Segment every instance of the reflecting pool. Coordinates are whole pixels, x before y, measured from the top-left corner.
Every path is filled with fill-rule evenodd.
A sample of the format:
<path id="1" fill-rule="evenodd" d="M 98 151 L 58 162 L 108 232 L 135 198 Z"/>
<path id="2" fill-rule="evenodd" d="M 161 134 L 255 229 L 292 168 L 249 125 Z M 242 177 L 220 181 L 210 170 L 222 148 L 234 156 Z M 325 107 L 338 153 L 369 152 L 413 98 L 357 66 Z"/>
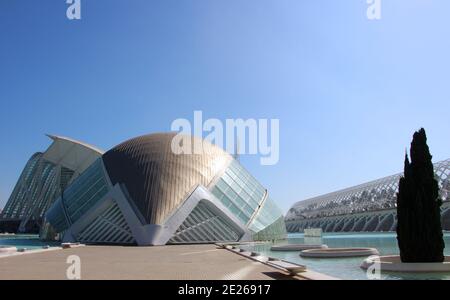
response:
<path id="1" fill-rule="evenodd" d="M 22 235 L 18 234 L 20 235 L 0 235 L 0 246 L 14 246 L 18 248 L 19 249 L 23 248 L 30 249 L 39 249 L 46 245 L 53 246 L 59 246 L 60 244 L 61 243 L 53 242 L 44 242 L 39 240 L 39 236 L 37 235 Z"/>
<path id="2" fill-rule="evenodd" d="M 240 247 L 253 251 L 258 252 L 264 255 L 278 258 L 305 265 L 312 270 L 342 279 L 367 279 L 366 271 L 359 267 L 365 257 L 349 258 L 303 258 L 299 256 L 300 251 L 288 252 L 271 251 L 270 249 L 273 244 L 268 243 L 266 244 L 253 244 Z M 372 247 L 378 249 L 381 255 L 390 255 L 399 254 L 396 237 L 396 233 L 324 233 L 323 238 L 304 238 L 303 234 L 288 234 L 288 240 L 277 244 L 325 244 L 331 247 Z M 450 279 L 450 273 L 422 273 L 418 274 L 389 272 L 388 274 L 383 272 L 380 278 L 389 280 L 406 279 Z M 445 233 L 444 238 L 446 246 L 445 255 L 450 255 L 450 233 Z"/>

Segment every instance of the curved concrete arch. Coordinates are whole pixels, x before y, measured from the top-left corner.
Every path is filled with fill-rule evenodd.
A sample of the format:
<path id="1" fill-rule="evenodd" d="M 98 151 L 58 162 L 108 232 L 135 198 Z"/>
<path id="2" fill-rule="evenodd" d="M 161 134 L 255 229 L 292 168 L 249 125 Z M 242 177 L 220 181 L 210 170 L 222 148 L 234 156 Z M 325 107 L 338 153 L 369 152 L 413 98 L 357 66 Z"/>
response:
<path id="1" fill-rule="evenodd" d="M 337 232 L 341 231 L 343 226 L 344 226 L 345 219 L 341 219 L 337 221 L 336 224 L 333 229 L 333 232 Z"/>
<path id="2" fill-rule="evenodd" d="M 450 208 L 447 208 L 446 210 L 442 212 L 441 217 L 442 229 L 445 230 L 450 230 Z"/>
<path id="3" fill-rule="evenodd" d="M 327 223 L 325 220 L 320 223 L 320 227 L 324 233 Z"/>
<path id="4" fill-rule="evenodd" d="M 288 232 L 296 233 L 297 231 L 297 229 L 298 225 L 296 224 L 290 224 L 290 226 Z"/>
<path id="5" fill-rule="evenodd" d="M 354 226 L 352 230 L 354 232 L 359 232 L 363 231 L 363 227 L 364 228 L 366 224 L 367 218 L 366 216 L 362 216 L 356 221 Z"/>
<path id="6" fill-rule="evenodd" d="M 309 228 L 310 224 L 310 221 L 305 222 L 304 224 L 301 224 L 304 226 L 301 226 L 301 229 Z"/>
<path id="7" fill-rule="evenodd" d="M 395 219 L 391 228 L 390 231 L 396 231 L 397 225 L 397 220 L 394 218 Z"/>
<path id="8" fill-rule="evenodd" d="M 326 227 L 325 232 L 332 232 L 332 228 L 333 229 L 335 225 L 335 221 L 333 220 L 331 221 L 330 221 Z"/>
<path id="9" fill-rule="evenodd" d="M 391 228 L 394 223 L 395 220 L 393 214 L 388 214 L 380 221 L 375 231 L 390 231 Z"/>
<path id="10" fill-rule="evenodd" d="M 376 232 L 377 230 L 378 232 L 380 227 L 384 221 L 388 216 L 389 215 L 382 215 L 384 214 L 380 215 L 379 214 L 378 223 L 376 227 L 374 230 Z"/>
<path id="11" fill-rule="evenodd" d="M 286 229 L 288 232 L 292 232 L 292 224 L 286 224 Z"/>
<path id="12" fill-rule="evenodd" d="M 311 228 L 317 228 L 319 223 L 321 222 L 316 220 L 314 221 L 312 221 L 310 227 Z"/>
<path id="13" fill-rule="evenodd" d="M 353 219 L 352 217 L 351 219 L 347 221 L 342 230 L 342 232 L 350 232 L 354 225 L 355 221 L 354 217 Z"/>
<path id="14" fill-rule="evenodd" d="M 378 225 L 379 221 L 379 215 L 375 215 L 373 216 L 372 216 L 368 222 L 367 222 L 362 231 L 367 232 L 371 232 L 375 230 Z"/>

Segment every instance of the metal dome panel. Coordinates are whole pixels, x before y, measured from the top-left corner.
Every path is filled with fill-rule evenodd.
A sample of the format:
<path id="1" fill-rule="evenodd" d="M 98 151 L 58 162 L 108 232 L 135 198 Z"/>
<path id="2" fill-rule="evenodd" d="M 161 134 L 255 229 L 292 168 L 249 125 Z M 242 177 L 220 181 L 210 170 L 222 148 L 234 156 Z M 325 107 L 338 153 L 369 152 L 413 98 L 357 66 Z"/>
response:
<path id="1" fill-rule="evenodd" d="M 196 186 L 200 184 L 206 186 L 227 167 L 233 158 L 223 150 L 210 143 L 203 141 L 203 154 L 176 154 L 172 152 L 171 145 L 175 133 L 159 133 L 138 137 L 127 141 L 110 150 L 102 157 L 112 184 L 121 183 L 125 185 L 134 203 L 148 224 L 163 224 L 165 219 L 180 206 L 183 201 Z M 192 143 L 202 141 L 200 138 L 192 137 Z"/>

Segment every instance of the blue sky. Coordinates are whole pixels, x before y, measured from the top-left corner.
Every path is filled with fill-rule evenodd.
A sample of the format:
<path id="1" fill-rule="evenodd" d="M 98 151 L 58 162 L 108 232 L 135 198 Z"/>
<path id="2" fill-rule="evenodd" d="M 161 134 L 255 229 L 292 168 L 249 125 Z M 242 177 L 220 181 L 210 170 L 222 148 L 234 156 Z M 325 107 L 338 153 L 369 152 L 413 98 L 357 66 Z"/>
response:
<path id="1" fill-rule="evenodd" d="M 0 208 L 4 205 L 26 161 L 36 150 L 44 151 L 49 144 L 46 133 L 68 136 L 107 149 L 131 137 L 157 131 L 168 131 L 173 120 L 179 118 L 193 119 L 193 110 L 202 110 L 205 118 L 280 118 L 280 162 L 274 166 L 260 166 L 258 157 L 242 156 L 242 162 L 268 189 L 284 210 L 297 201 L 401 171 L 404 153 L 414 131 L 422 126 L 426 128 L 434 161 L 450 158 L 450 92 L 449 88 L 450 52 L 450 0 L 382 0 L 382 20 L 370 22 L 366 17 L 366 0 L 181 0 L 82 0 L 82 21 L 68 21 L 65 0 L 1 0 L 0 5 L 0 141 Z"/>

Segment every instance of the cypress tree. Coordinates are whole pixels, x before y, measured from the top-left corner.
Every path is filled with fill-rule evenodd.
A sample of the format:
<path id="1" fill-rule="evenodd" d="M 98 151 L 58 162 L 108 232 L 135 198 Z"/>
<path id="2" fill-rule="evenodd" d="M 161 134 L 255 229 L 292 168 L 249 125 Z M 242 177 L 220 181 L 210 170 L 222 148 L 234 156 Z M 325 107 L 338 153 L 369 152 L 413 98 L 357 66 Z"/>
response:
<path id="1" fill-rule="evenodd" d="M 397 215 L 398 219 L 397 230 L 397 238 L 402 262 L 444 262 L 444 256 L 443 251 L 445 246 L 442 231 L 440 213 L 440 208 L 442 201 L 439 197 L 439 188 L 437 180 L 435 178 L 432 161 L 432 157 L 429 151 L 425 130 L 423 128 L 414 134 L 410 150 L 411 163 L 406 153 L 405 155 L 404 170 L 404 176 L 400 178 L 399 187 L 399 191 L 397 194 Z"/>

